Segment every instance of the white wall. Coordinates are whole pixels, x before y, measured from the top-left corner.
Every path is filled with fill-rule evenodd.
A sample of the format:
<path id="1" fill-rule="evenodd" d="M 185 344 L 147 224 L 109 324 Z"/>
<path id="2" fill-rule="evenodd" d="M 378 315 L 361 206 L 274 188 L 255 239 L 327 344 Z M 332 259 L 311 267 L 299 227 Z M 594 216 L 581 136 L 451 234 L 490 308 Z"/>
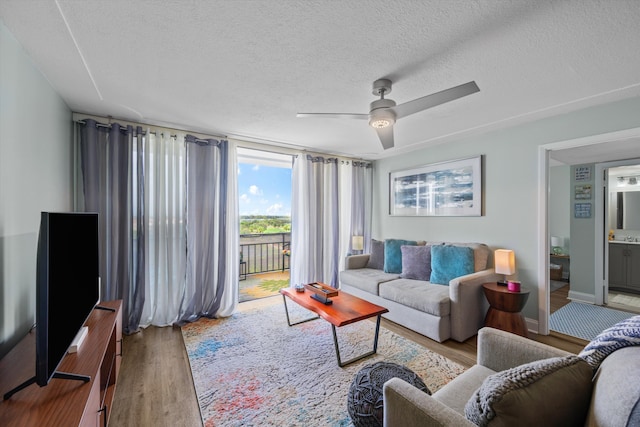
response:
<path id="1" fill-rule="evenodd" d="M 72 156 L 71 152 L 72 130 L 71 111 L 35 67 L 17 42 L 0 20 L 0 295 L 0 358 L 28 331 L 35 321 L 35 277 L 37 236 L 41 211 L 63 211 L 71 209 Z"/>
<path id="2" fill-rule="evenodd" d="M 484 242 L 493 249 L 508 248 L 515 251 L 519 277 L 525 287 L 531 288 L 531 293 L 524 311 L 525 317 L 538 320 L 538 288 L 544 286 L 544 277 L 538 277 L 537 266 L 537 255 L 540 233 L 538 229 L 538 179 L 537 172 L 538 146 L 550 143 L 637 127 L 640 126 L 640 97 L 596 107 L 478 136 L 461 139 L 457 142 L 437 145 L 425 149 L 380 160 L 375 162 L 373 229 L 373 237 L 379 239 L 396 237 L 431 240 Z M 484 215 L 480 217 L 393 217 L 388 214 L 389 172 L 449 160 L 471 157 L 483 154 Z M 575 236 L 572 236 L 573 245 L 575 249 Z"/>

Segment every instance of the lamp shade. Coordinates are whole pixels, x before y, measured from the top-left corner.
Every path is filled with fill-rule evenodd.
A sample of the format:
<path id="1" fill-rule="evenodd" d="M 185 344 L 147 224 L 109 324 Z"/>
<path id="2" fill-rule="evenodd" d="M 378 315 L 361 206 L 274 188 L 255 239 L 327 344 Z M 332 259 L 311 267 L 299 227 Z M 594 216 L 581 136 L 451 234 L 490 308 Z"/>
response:
<path id="1" fill-rule="evenodd" d="M 515 255 L 512 250 L 502 249 L 498 249 L 494 252 L 495 268 L 495 272 L 499 274 L 510 275 L 515 273 Z"/>
<path id="2" fill-rule="evenodd" d="M 563 240 L 565 240 L 561 237 L 553 236 L 551 238 L 551 246 L 554 247 L 562 247 L 563 245 Z"/>
<path id="3" fill-rule="evenodd" d="M 352 236 L 352 249 L 355 250 L 363 250 L 363 245 L 364 241 L 363 240 L 363 236 Z"/>

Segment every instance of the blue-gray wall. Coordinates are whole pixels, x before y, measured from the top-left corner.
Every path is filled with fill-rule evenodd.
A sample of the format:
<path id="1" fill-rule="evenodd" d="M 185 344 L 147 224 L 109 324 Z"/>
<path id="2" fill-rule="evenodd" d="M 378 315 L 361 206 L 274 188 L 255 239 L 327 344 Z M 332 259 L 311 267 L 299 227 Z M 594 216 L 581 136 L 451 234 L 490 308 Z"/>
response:
<path id="1" fill-rule="evenodd" d="M 0 20 L 0 358 L 28 332 L 35 321 L 35 277 L 37 236 L 41 211 L 66 211 L 72 208 L 71 190 L 72 186 L 72 118 L 71 111 L 36 68 L 12 35 Z"/>
<path id="2" fill-rule="evenodd" d="M 378 239 L 397 238 L 486 243 L 493 249 L 505 248 L 514 250 L 520 281 L 532 290 L 524 311 L 525 317 L 538 320 L 538 287 L 543 286 L 544 277 L 538 277 L 537 267 L 538 227 L 538 146 L 546 144 L 626 129 L 640 127 L 640 97 L 620 101 L 472 137 L 462 138 L 458 142 L 436 145 L 425 149 L 380 160 L 375 162 L 374 189 L 373 237 Z M 484 215 L 480 217 L 394 217 L 389 215 L 389 172 L 438 162 L 471 157 L 483 154 Z M 576 239 L 572 234 L 572 248 L 575 249 Z M 584 244 L 593 246 L 593 241 Z"/>

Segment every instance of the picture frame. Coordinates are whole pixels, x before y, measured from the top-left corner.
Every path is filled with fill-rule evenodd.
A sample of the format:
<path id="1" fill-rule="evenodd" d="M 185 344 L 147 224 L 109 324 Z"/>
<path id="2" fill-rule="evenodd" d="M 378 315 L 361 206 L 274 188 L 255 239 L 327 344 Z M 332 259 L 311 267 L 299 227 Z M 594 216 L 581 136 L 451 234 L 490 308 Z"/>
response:
<path id="1" fill-rule="evenodd" d="M 482 156 L 436 163 L 405 170 L 390 172 L 389 177 L 389 215 L 394 216 L 482 216 Z"/>

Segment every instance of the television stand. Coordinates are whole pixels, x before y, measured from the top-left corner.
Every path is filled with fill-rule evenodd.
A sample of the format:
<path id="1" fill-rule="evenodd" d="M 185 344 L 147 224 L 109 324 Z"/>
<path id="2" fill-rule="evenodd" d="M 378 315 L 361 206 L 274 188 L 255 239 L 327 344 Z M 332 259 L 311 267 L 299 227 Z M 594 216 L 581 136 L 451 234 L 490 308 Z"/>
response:
<path id="1" fill-rule="evenodd" d="M 104 302 L 100 305 L 110 310 L 94 309 L 85 323 L 89 330 L 81 352 L 66 354 L 53 378 L 69 379 L 81 381 L 63 381 L 51 380 L 46 387 L 27 387 L 35 382 L 35 377 L 31 379 L 35 372 L 35 331 L 32 331 L 0 361 L 0 393 L 5 394 L 5 400 L 0 401 L 0 426 L 9 425 L 31 425 L 102 426 L 107 425 L 113 399 L 122 357 L 122 300 Z M 25 377 L 30 379 L 16 387 Z"/>

